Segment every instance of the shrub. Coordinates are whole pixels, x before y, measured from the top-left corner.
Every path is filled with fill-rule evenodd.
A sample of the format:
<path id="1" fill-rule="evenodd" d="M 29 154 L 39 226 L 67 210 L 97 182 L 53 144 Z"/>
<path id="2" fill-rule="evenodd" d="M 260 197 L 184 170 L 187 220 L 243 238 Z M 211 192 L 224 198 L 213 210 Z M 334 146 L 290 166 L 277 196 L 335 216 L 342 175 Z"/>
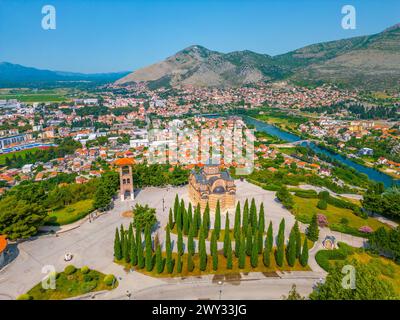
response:
<path id="1" fill-rule="evenodd" d="M 66 275 L 70 275 L 74 273 L 75 273 L 76 269 L 77 268 L 73 265 L 69 265 L 65 267 L 64 272 Z"/>
<path id="2" fill-rule="evenodd" d="M 321 214 L 317 214 L 317 219 L 319 227 L 327 227 L 328 225 L 328 221 L 325 215 Z"/>
<path id="3" fill-rule="evenodd" d="M 95 281 L 90 281 L 92 282 L 87 282 L 82 285 L 82 290 L 85 294 L 86 293 L 93 291 L 97 286 L 97 282 Z"/>
<path id="4" fill-rule="evenodd" d="M 343 217 L 342 219 L 341 217 L 340 223 L 344 225 L 348 225 L 349 221 L 347 218 Z"/>
<path id="5" fill-rule="evenodd" d="M 318 196 L 317 192 L 314 190 L 296 190 L 295 193 L 296 196 L 303 198 L 317 198 Z"/>
<path id="6" fill-rule="evenodd" d="M 363 226 L 358 229 L 360 232 L 367 233 L 369 234 L 373 232 L 373 229 L 371 227 L 367 226 Z"/>
<path id="7" fill-rule="evenodd" d="M 31 300 L 34 298 L 28 294 L 22 294 L 18 296 L 16 300 Z"/>
<path id="8" fill-rule="evenodd" d="M 93 277 L 89 274 L 84 274 L 83 277 L 84 282 L 89 282 L 93 280 Z"/>
<path id="9" fill-rule="evenodd" d="M 323 200 L 328 201 L 328 200 L 330 197 L 330 195 L 328 191 L 321 191 L 318 195 L 319 198 Z"/>
<path id="10" fill-rule="evenodd" d="M 317 204 L 317 208 L 321 209 L 322 210 L 326 210 L 327 208 L 327 202 L 325 200 L 321 199 Z"/>
<path id="11" fill-rule="evenodd" d="M 103 280 L 103 281 L 107 286 L 111 286 L 114 282 L 115 280 L 115 276 L 111 274 L 107 275 L 106 275 Z"/>
<path id="12" fill-rule="evenodd" d="M 87 274 L 90 270 L 88 266 L 83 266 L 80 270 L 82 274 Z"/>

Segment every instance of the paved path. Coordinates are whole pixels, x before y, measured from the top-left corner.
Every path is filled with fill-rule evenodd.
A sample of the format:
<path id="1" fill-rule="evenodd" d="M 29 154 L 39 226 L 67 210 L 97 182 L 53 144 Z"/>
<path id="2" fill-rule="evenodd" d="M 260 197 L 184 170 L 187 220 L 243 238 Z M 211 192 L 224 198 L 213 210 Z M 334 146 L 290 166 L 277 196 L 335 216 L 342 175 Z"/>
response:
<path id="1" fill-rule="evenodd" d="M 116 200 L 114 208 L 91 222 L 83 221 L 79 227 L 57 235 L 45 235 L 18 244 L 19 255 L 5 268 L 0 271 L 0 299 L 14 298 L 27 291 L 43 279 L 42 268 L 47 265 L 53 265 L 57 271 L 61 271 L 69 264 L 73 264 L 79 267 L 86 265 L 107 274 L 112 273 L 118 277 L 120 284 L 118 288 L 99 296 L 108 299 L 118 298 L 125 295 L 127 291 L 132 292 L 143 292 L 142 298 L 186 298 L 190 297 L 198 299 L 204 297 L 215 298 L 215 288 L 210 278 L 202 277 L 196 282 L 203 284 L 194 285 L 192 280 L 179 279 L 178 283 L 171 283 L 171 279 L 152 278 L 137 272 L 128 272 L 113 262 L 113 245 L 115 230 L 122 223 L 127 227 L 132 219 L 122 217 L 122 213 L 132 209 L 134 202 L 146 203 L 155 208 L 160 222 L 159 237 L 162 242 L 165 236 L 164 227 L 168 220 L 169 207 L 173 204 L 176 193 L 188 203 L 186 186 L 179 188 L 147 188 L 139 192 L 135 202 Z M 283 276 L 284 279 L 264 279 L 241 282 L 242 290 L 237 290 L 237 286 L 226 285 L 226 298 L 241 299 L 246 297 L 279 299 L 282 294 L 287 294 L 293 282 L 299 285 L 299 290 L 305 294 L 310 292 L 315 281 L 311 281 L 309 274 L 302 273 L 293 276 L 290 280 Z M 245 199 L 254 197 L 257 205 L 264 201 L 265 208 L 266 226 L 271 220 L 276 235 L 281 218 L 285 218 L 286 224 L 285 232 L 287 237 L 295 221 L 294 217 L 275 200 L 275 193 L 245 182 L 237 181 L 238 199 L 243 204 Z M 336 239 L 358 246 L 362 244 L 358 238 L 345 235 Z M 310 253 L 310 264 L 315 273 L 312 278 L 319 278 L 321 270 L 312 261 L 316 249 Z M 156 292 L 151 296 L 150 289 L 161 285 L 173 285 L 164 291 Z M 71 252 L 74 256 L 72 262 L 64 262 L 63 257 L 66 252 Z M 183 283 L 189 283 L 184 291 L 179 291 Z M 233 220 L 234 210 L 231 214 L 231 227 L 233 227 Z M 192 286 L 201 288 L 191 290 Z M 303 230 L 307 226 L 299 225 Z M 320 239 L 325 235 L 322 231 Z"/>

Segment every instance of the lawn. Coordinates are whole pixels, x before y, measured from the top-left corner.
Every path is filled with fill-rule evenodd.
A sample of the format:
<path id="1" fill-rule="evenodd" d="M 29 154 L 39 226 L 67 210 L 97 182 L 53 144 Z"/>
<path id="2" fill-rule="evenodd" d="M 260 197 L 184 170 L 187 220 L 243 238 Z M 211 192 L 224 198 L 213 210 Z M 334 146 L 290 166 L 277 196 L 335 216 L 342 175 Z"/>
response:
<path id="1" fill-rule="evenodd" d="M 10 158 L 10 159 L 15 155 L 16 157 L 20 156 L 25 159 L 25 155 L 29 153 L 33 153 L 37 151 L 40 148 L 30 148 L 32 149 L 27 149 L 14 152 L 3 154 L 0 155 L 0 165 L 5 165 L 6 158 Z"/>
<path id="2" fill-rule="evenodd" d="M 199 269 L 200 261 L 198 253 L 193 256 L 194 268 L 193 272 L 189 272 L 187 268 L 187 255 L 186 253 L 182 255 L 182 272 L 178 274 L 176 265 L 177 257 L 177 253 L 172 253 L 173 258 L 175 261 L 175 265 L 173 273 L 169 274 L 165 267 L 163 272 L 159 274 L 156 270 L 156 266 L 154 266 L 153 270 L 149 272 L 144 268 L 140 269 L 133 267 L 134 270 L 153 277 L 179 277 L 209 275 L 209 274 L 224 275 L 244 273 L 252 272 L 273 273 L 277 271 L 307 271 L 312 270 L 307 266 L 303 268 L 297 260 L 293 267 L 288 266 L 285 257 L 283 267 L 276 266 L 275 260 L 272 253 L 271 255 L 271 263 L 269 267 L 264 266 L 262 255 L 259 255 L 258 266 L 254 269 L 250 263 L 250 257 L 246 255 L 245 269 L 240 269 L 238 265 L 238 260 L 233 253 L 233 269 L 226 269 L 227 260 L 222 253 L 222 251 L 219 251 L 218 260 L 218 270 L 214 271 L 212 268 L 212 257 L 208 254 L 207 261 L 207 266 L 203 272 Z M 116 262 L 124 266 L 126 270 L 130 270 L 131 265 L 123 261 L 118 261 Z M 165 258 L 165 253 L 162 254 Z"/>
<path id="3" fill-rule="evenodd" d="M 352 210 L 341 208 L 336 207 L 328 204 L 326 210 L 322 210 L 317 208 L 317 204 L 320 199 L 306 198 L 301 198 L 293 195 L 293 197 L 295 204 L 292 212 L 298 220 L 306 223 L 310 222 L 313 215 L 318 213 L 326 216 L 328 221 L 328 226 L 332 229 L 336 229 L 340 226 L 347 226 L 342 223 L 344 218 L 348 220 L 347 227 L 357 230 L 363 226 L 368 226 L 375 230 L 380 227 L 388 228 L 388 226 L 373 218 L 364 219 L 355 215 Z"/>
<path id="4" fill-rule="evenodd" d="M 92 211 L 93 211 L 93 199 L 86 199 L 88 200 L 83 200 L 67 206 L 61 209 L 49 212 L 48 216 L 45 223 L 47 225 L 63 225 L 72 223 L 84 217 Z"/>
<path id="5" fill-rule="evenodd" d="M 84 274 L 78 268 L 73 274 L 67 275 L 65 272 L 57 273 L 56 278 L 56 289 L 42 289 L 42 283 L 39 283 L 26 293 L 34 300 L 59 300 L 78 296 L 92 292 L 107 290 L 112 290 L 118 286 L 118 281 L 115 282 L 113 286 L 109 286 L 104 282 L 105 274 L 95 270 L 91 270 Z"/>

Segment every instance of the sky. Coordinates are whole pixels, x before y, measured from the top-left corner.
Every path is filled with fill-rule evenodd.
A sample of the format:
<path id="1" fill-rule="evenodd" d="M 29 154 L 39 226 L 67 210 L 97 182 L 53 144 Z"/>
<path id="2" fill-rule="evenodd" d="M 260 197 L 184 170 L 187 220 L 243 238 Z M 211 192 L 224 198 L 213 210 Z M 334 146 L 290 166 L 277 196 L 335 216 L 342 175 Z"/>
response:
<path id="1" fill-rule="evenodd" d="M 89 73 L 100 72 L 130 71 L 162 60 L 191 45 L 198 44 L 215 51 L 226 52 L 241 50 L 249 50 L 272 55 L 281 54 L 310 44 L 376 33 L 400 22 L 400 0 L 394 0 L 139 0 L 0 0 L 0 61 L 4 61 L 44 69 Z M 341 23 L 343 16 L 341 10 L 343 6 L 350 4 L 356 8 L 356 30 L 343 30 Z M 42 29 L 42 9 L 43 5 L 53 5 L 56 10 L 56 30 L 46 30 Z"/>

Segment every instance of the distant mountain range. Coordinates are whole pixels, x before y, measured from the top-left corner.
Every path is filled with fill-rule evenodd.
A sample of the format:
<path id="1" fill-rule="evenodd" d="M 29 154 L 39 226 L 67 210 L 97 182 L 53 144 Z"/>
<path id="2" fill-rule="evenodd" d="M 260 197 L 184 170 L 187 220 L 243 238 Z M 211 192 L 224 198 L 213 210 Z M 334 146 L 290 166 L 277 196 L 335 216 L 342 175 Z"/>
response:
<path id="1" fill-rule="evenodd" d="M 0 62 L 0 85 L 3 86 L 28 85 L 41 84 L 47 84 L 56 82 L 75 81 L 109 82 L 113 82 L 118 79 L 130 73 L 128 72 L 106 73 L 89 74 L 57 71 L 45 70 L 22 66 L 22 65 L 5 62 Z"/>
<path id="2" fill-rule="evenodd" d="M 269 81 L 286 80 L 297 83 L 306 84 L 333 83 L 344 86 L 378 90 L 400 88 L 400 23 L 375 35 L 357 37 L 311 45 L 277 56 L 271 56 L 250 51 L 238 51 L 224 54 L 219 52 L 213 51 L 198 45 L 191 46 L 160 62 L 135 71 L 114 82 L 120 85 L 131 83 L 145 82 L 151 88 L 185 85 L 216 87 L 238 86 L 263 81 Z"/>

